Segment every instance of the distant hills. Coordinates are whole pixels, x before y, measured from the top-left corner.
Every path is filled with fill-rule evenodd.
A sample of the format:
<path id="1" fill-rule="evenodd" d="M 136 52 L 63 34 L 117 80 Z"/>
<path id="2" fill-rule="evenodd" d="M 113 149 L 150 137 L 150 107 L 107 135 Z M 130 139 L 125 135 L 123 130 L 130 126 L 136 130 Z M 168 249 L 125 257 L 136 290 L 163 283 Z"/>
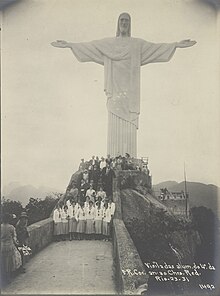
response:
<path id="1" fill-rule="evenodd" d="M 20 201 L 24 207 L 28 202 L 30 197 L 35 198 L 39 198 L 43 199 L 50 194 L 58 192 L 59 193 L 63 191 L 56 189 L 44 186 L 40 186 L 39 188 L 34 187 L 33 185 L 21 185 L 20 183 L 16 182 L 12 182 L 3 188 L 2 196 L 11 200 Z"/>
<path id="2" fill-rule="evenodd" d="M 187 182 L 187 190 L 189 194 L 189 202 L 190 208 L 195 207 L 204 206 L 213 210 L 214 213 L 220 213 L 218 206 L 218 202 L 220 203 L 220 188 L 214 185 L 210 184 L 207 185 L 202 183 L 194 182 Z M 167 182 L 162 182 L 153 186 L 155 193 L 159 195 L 160 188 L 166 188 L 170 191 L 173 192 L 179 192 L 183 190 L 184 192 L 184 182 L 177 183 L 176 181 L 165 181 Z M 220 208 L 220 204 L 219 205 Z"/>

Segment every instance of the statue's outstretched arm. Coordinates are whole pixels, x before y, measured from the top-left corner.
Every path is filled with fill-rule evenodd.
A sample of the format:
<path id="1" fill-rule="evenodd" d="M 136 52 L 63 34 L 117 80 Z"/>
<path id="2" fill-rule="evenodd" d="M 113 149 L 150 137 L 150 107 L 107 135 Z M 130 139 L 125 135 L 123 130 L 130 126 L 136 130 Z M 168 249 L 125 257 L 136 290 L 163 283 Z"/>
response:
<path id="1" fill-rule="evenodd" d="M 70 43 L 67 42 L 63 40 L 58 40 L 56 41 L 51 43 L 52 46 L 62 48 L 70 48 L 71 47 Z"/>
<path id="2" fill-rule="evenodd" d="M 176 48 L 185 48 L 190 47 L 196 44 L 197 42 L 193 40 L 187 39 L 188 40 L 183 40 L 179 42 L 176 43 Z"/>
<path id="3" fill-rule="evenodd" d="M 62 40 L 58 40 L 56 41 L 51 43 L 52 46 L 60 48 L 70 48 L 73 53 L 79 62 L 94 62 L 99 64 L 104 65 L 104 57 L 100 50 L 96 47 L 96 43 L 95 41 L 87 42 L 76 43 L 72 43 Z"/>
<path id="4" fill-rule="evenodd" d="M 163 62 L 167 62 L 171 59 L 174 54 L 176 49 L 179 48 L 185 48 L 190 47 L 196 44 L 196 41 L 194 41 L 189 39 L 187 40 L 183 40 L 179 42 L 171 43 L 154 43 L 142 40 L 141 63 L 141 65 L 145 65 L 149 63 Z"/>

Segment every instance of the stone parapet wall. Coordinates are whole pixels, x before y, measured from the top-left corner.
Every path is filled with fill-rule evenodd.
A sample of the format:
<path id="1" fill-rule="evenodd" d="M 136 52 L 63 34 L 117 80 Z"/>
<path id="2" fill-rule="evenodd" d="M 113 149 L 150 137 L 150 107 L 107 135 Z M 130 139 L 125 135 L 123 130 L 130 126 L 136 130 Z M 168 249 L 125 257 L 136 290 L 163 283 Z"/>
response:
<path id="1" fill-rule="evenodd" d="M 137 250 L 124 224 L 123 220 L 118 219 L 114 219 L 113 224 L 113 253 L 115 265 L 115 275 L 117 288 L 119 293 L 126 295 L 133 294 L 137 294 L 140 287 L 144 285 L 147 292 L 148 275 L 147 275 L 143 264 L 141 260 Z"/>
<path id="2" fill-rule="evenodd" d="M 52 242 L 53 238 L 53 219 L 51 218 L 47 218 L 47 219 L 37 222 L 29 226 L 28 227 L 28 231 L 30 236 L 28 240 L 28 245 L 30 246 L 32 250 L 32 254 L 34 254 L 36 253 Z"/>
<path id="3" fill-rule="evenodd" d="M 142 291 L 147 291 L 148 275 L 146 274 L 144 266 L 141 260 L 137 250 L 128 232 L 122 219 L 122 213 L 119 183 L 118 173 L 114 181 L 113 186 L 113 200 L 116 205 L 115 215 L 113 221 L 113 252 L 115 267 L 115 276 L 117 288 L 119 293 L 127 295 L 132 294 L 139 294 L 140 289 L 142 288 Z"/>

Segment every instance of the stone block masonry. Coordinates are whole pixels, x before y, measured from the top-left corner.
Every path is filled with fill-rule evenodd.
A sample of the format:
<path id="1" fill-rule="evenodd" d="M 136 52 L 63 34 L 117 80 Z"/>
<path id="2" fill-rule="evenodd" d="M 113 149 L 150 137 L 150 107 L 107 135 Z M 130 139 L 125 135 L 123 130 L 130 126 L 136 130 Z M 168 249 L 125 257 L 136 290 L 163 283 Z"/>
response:
<path id="1" fill-rule="evenodd" d="M 113 187 L 113 199 L 116 204 L 116 208 L 115 217 L 113 221 L 113 254 L 115 266 L 115 272 L 116 284 L 118 293 L 126 295 L 135 294 L 140 294 L 139 291 L 146 292 L 148 287 L 148 276 L 145 271 L 145 268 L 143 264 L 136 248 L 128 232 L 122 219 L 122 213 L 120 193 L 119 184 L 120 181 L 118 177 L 114 180 Z"/>
<path id="2" fill-rule="evenodd" d="M 53 219 L 51 218 L 47 218 L 49 219 L 42 220 L 33 224 L 29 226 L 28 227 L 28 231 L 30 236 L 28 240 L 28 245 L 31 247 L 32 251 L 33 254 L 37 253 L 45 247 L 52 242 L 53 238 Z"/>

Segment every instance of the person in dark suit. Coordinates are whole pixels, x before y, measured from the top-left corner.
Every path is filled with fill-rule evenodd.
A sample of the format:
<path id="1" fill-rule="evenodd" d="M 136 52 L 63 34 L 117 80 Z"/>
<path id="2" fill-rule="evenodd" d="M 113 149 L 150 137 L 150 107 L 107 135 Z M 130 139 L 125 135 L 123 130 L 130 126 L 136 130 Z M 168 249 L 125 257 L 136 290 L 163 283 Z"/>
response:
<path id="1" fill-rule="evenodd" d="M 111 158 L 110 154 L 108 154 L 106 159 L 106 163 L 110 163 L 109 164 L 112 162 L 112 158 Z"/>
<path id="2" fill-rule="evenodd" d="M 92 172 L 91 170 L 91 180 L 93 180 L 93 187 L 95 190 L 96 192 L 97 190 L 97 189 L 99 181 L 100 176 L 100 172 L 97 167 L 97 165 L 94 165 L 94 168 Z"/>
<path id="3" fill-rule="evenodd" d="M 107 197 L 108 197 L 112 196 L 113 192 L 113 178 L 117 177 L 115 175 L 115 174 L 114 170 L 111 168 L 109 163 L 107 163 L 105 168 L 103 168 L 102 173 L 102 182 L 104 190 L 106 193 Z"/>
<path id="4" fill-rule="evenodd" d="M 93 171 L 95 165 L 98 165 L 97 159 L 95 159 L 95 155 L 94 157 L 93 155 L 89 162 L 89 167 L 90 165 Z"/>
<path id="5" fill-rule="evenodd" d="M 79 169 L 80 171 L 84 171 L 85 170 L 87 165 L 84 160 L 85 159 L 81 159 L 80 166 L 79 164 Z"/>
<path id="6" fill-rule="evenodd" d="M 96 158 L 96 165 L 98 170 L 100 170 L 100 163 L 101 161 L 97 155 Z"/>
<path id="7" fill-rule="evenodd" d="M 26 213 L 27 212 L 22 212 L 18 221 L 16 225 L 16 233 L 18 242 L 18 246 L 21 247 L 24 245 L 27 245 L 27 239 L 29 238 L 29 234 L 27 228 L 28 221 L 28 217 Z M 24 263 L 25 263 L 24 256 L 22 251 L 20 251 L 22 261 L 22 265 L 21 268 L 20 268 L 23 273 L 25 272 Z"/>

